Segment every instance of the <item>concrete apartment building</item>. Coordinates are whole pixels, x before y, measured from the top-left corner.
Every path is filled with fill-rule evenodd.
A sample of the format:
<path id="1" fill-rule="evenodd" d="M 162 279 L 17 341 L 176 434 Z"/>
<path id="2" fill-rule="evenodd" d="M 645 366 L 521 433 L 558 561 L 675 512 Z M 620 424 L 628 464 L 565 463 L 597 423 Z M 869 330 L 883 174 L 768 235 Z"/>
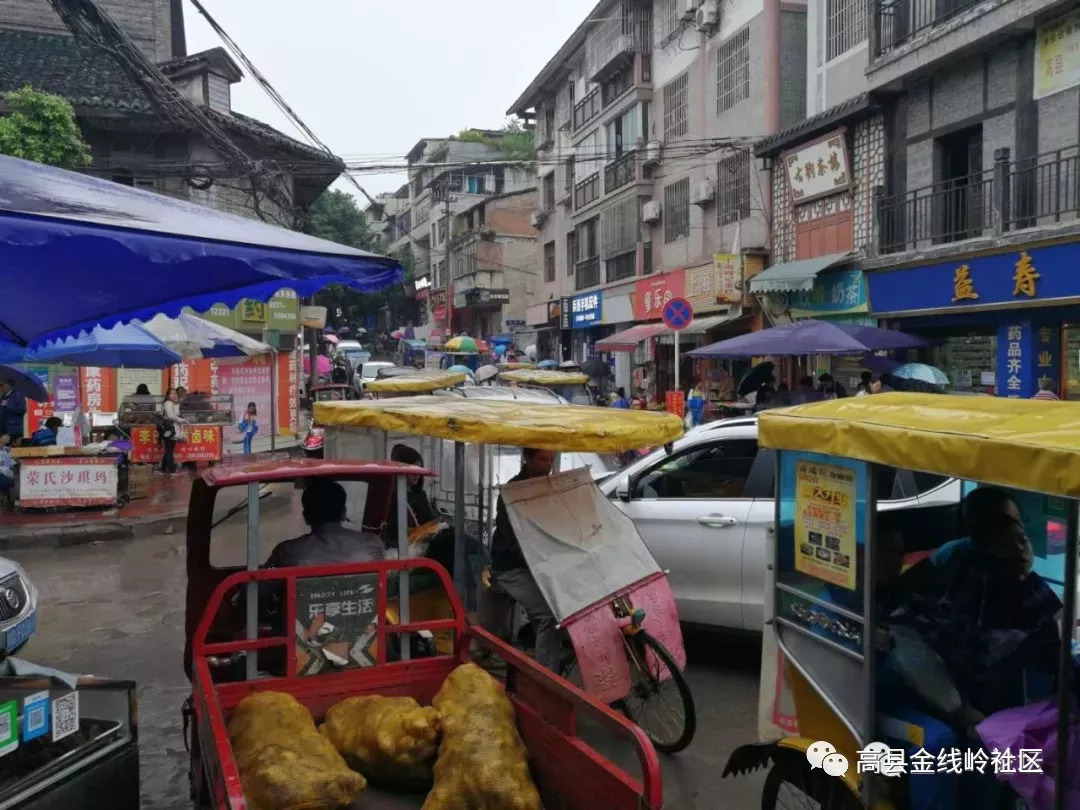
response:
<path id="1" fill-rule="evenodd" d="M 599 343 L 636 325 L 658 322 L 663 300 L 686 295 L 703 318 L 688 331 L 702 340 L 719 338 L 741 312 L 742 262 L 750 269 L 761 267 L 769 245 L 769 182 L 752 157 L 753 143 L 803 118 L 806 92 L 805 4 L 751 0 L 607 0 L 596 7 L 510 108 L 510 113 L 534 118 L 540 193 L 537 264 L 542 275 L 526 312 L 527 330 L 518 343 L 535 343 L 541 353 L 582 360 L 596 353 Z M 636 333 L 621 345 L 614 360 L 616 380 L 629 380 L 630 350 L 641 343 Z"/>
<path id="2" fill-rule="evenodd" d="M 463 136 L 421 139 L 407 154 L 409 181 L 394 194 L 384 211 L 389 251 L 411 250 L 420 323 L 413 325 L 417 339 L 445 338 L 448 317 L 452 318 L 451 330 L 481 337 L 506 331 L 524 321 L 525 300 L 534 278 L 535 231 L 530 221 L 537 206 L 535 173 L 528 164 L 517 163 L 498 144 L 504 132 L 470 129 Z"/>
<path id="3" fill-rule="evenodd" d="M 1075 269 L 1080 258 L 1080 182 L 1080 12 L 1074 4 L 998 0 L 946 2 L 871 0 L 863 20 L 842 0 L 809 0 L 806 103 L 810 117 L 793 130 L 758 146 L 757 153 L 773 168 L 778 232 L 785 218 L 794 221 L 789 233 L 777 239 L 779 264 L 751 282 L 750 289 L 765 296 L 766 310 L 782 316 L 849 316 L 883 323 L 932 338 L 936 344 L 919 355 L 945 370 L 955 388 L 1008 396 L 1032 396 L 1042 379 L 1066 398 L 1080 398 L 1080 276 Z M 793 172 L 812 158 L 829 160 L 829 143 L 846 146 L 846 173 L 828 168 L 829 189 L 820 177 L 797 179 Z"/>

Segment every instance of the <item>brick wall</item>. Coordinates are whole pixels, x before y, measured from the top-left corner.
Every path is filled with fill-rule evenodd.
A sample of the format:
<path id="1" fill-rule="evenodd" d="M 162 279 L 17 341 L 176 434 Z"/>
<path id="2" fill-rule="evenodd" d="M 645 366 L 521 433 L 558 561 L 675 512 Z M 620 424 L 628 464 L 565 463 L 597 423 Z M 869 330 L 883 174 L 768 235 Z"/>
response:
<path id="1" fill-rule="evenodd" d="M 99 6 L 154 60 L 163 61 L 171 58 L 171 21 L 169 0 L 97 0 Z M 70 33 L 63 22 L 53 10 L 48 0 L 0 0 L 0 27 L 27 29 L 52 33 Z"/>
<path id="2" fill-rule="evenodd" d="M 978 115 L 984 111 L 983 101 L 984 58 L 980 55 L 976 57 L 955 65 L 949 70 L 934 76 L 932 80 L 932 126 L 936 129 L 949 126 L 961 121 Z"/>
<path id="3" fill-rule="evenodd" d="M 487 203 L 485 207 L 485 224 L 500 234 L 510 234 L 534 238 L 537 232 L 530 223 L 532 214 L 539 206 L 537 192 L 532 192 L 506 197 Z"/>

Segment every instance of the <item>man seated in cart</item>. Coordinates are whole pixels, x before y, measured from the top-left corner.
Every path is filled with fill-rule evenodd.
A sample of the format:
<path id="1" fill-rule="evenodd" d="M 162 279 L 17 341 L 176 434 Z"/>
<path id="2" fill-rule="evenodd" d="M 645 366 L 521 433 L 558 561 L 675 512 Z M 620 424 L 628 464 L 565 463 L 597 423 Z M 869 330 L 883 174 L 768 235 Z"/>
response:
<path id="1" fill-rule="evenodd" d="M 304 535 L 279 543 L 273 550 L 264 567 L 273 568 L 340 563 L 380 561 L 384 556 L 384 547 L 381 539 L 376 535 L 347 528 L 342 525 L 346 517 L 346 491 L 339 482 L 316 478 L 308 482 L 301 498 L 304 522 L 312 529 Z"/>
<path id="2" fill-rule="evenodd" d="M 495 528 L 492 539 L 491 562 L 493 585 L 503 591 L 523 608 L 534 628 L 536 660 L 551 671 L 558 672 L 562 655 L 562 640 L 556 621 L 525 560 L 502 498 L 497 505 Z M 556 453 L 546 450 L 527 448 L 522 450 L 522 469 L 509 483 L 552 475 Z"/>

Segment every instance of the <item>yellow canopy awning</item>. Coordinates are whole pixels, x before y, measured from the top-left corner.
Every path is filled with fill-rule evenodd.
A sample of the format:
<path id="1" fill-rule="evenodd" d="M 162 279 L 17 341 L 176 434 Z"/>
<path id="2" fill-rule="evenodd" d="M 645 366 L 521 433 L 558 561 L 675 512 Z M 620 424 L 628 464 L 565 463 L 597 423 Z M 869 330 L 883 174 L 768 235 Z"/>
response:
<path id="1" fill-rule="evenodd" d="M 519 369 L 500 372 L 498 377 L 500 381 L 541 386 L 568 385 L 582 385 L 588 383 L 589 379 L 587 375 L 579 372 L 570 372 L 542 369 Z"/>
<path id="2" fill-rule="evenodd" d="M 819 402 L 763 412 L 759 418 L 759 442 L 763 447 L 821 453 L 1054 495 L 1080 497 L 1080 403 L 989 397 L 902 393 L 891 393 Z"/>
<path id="3" fill-rule="evenodd" d="M 674 414 L 599 408 L 584 406 L 426 396 L 395 399 L 315 403 L 315 423 L 328 427 L 359 427 L 473 443 L 528 447 L 565 452 L 610 453 L 661 445 L 679 438 L 683 433 L 683 421 Z"/>
<path id="4" fill-rule="evenodd" d="M 374 380 L 364 385 L 364 391 L 372 393 L 427 393 L 461 384 L 465 381 L 467 375 L 462 372 L 449 372 L 431 369 L 424 369 L 411 374 Z"/>

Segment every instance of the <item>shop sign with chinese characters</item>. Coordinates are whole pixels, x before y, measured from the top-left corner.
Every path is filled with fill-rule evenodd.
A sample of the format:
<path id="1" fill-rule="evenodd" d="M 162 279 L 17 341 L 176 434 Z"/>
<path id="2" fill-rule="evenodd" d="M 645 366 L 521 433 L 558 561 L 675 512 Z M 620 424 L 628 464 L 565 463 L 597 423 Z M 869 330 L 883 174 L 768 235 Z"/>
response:
<path id="1" fill-rule="evenodd" d="M 743 263 L 741 254 L 726 254 L 716 253 L 714 257 L 714 261 L 716 284 L 716 302 L 722 304 L 738 303 L 742 301 L 743 295 Z M 689 299 L 690 289 L 690 282 L 687 278 L 687 296 Z"/>
<path id="2" fill-rule="evenodd" d="M 793 204 L 798 204 L 847 190 L 851 183 L 844 129 L 839 129 L 784 155 L 783 159 L 787 174 Z"/>
<path id="3" fill-rule="evenodd" d="M 1080 8 L 1062 16 L 1036 29 L 1036 38 L 1034 72 L 1034 99 L 1040 99 L 1080 84 Z"/>
<path id="4" fill-rule="evenodd" d="M 659 320 L 662 316 L 663 307 L 670 300 L 677 297 L 685 297 L 685 274 L 682 269 L 668 273 L 649 276 L 638 281 L 635 286 L 634 299 L 634 316 L 636 321 L 646 321 Z"/>
<path id="5" fill-rule="evenodd" d="M 1055 324 L 1017 320 L 1008 322 L 999 327 L 998 340 L 998 366 L 996 378 L 996 395 L 1012 398 L 1029 398 L 1035 394 L 1042 380 L 1049 380 L 1056 392 L 1060 379 L 1061 357 L 1061 341 L 1059 327 Z"/>
<path id="6" fill-rule="evenodd" d="M 800 291 L 791 293 L 791 316 L 798 318 L 813 318 L 821 316 L 833 316 L 868 312 L 869 304 L 864 273 L 860 270 L 844 270 L 836 272 L 824 273 L 815 278 L 812 290 L 806 292 Z"/>
<path id="7" fill-rule="evenodd" d="M 879 317 L 942 311 L 961 311 L 975 307 L 988 308 L 1003 304 L 1024 304 L 1034 301 L 1059 302 L 1063 299 L 1080 298 L 1080 275 L 1073 271 L 1080 258 L 1080 243 L 1067 243 L 1005 253 L 974 257 L 929 265 L 868 273 L 866 277 L 872 312 Z"/>
<path id="8" fill-rule="evenodd" d="M 24 508 L 75 507 L 114 505 L 117 499 L 118 473 L 117 459 L 113 458 L 90 458 L 59 457 L 55 458 L 25 458 L 19 460 L 19 505 Z"/>
<path id="9" fill-rule="evenodd" d="M 297 579 L 295 600 L 296 670 L 298 675 L 307 676 L 324 672 L 365 667 L 375 665 L 378 615 L 377 604 L 378 574 L 371 574 Z"/>
<path id="10" fill-rule="evenodd" d="M 177 463 L 218 461 L 222 461 L 222 429 L 220 425 L 198 425 L 186 427 L 186 441 L 176 443 L 174 450 L 174 458 Z M 163 445 L 159 442 L 156 426 L 138 426 L 132 430 L 132 448 L 129 460 L 135 463 L 159 463 L 163 455 Z"/>
<path id="11" fill-rule="evenodd" d="M 599 325 L 602 321 L 602 293 L 598 291 L 572 297 L 571 303 L 572 318 L 571 322 L 572 328 L 587 328 L 595 325 Z"/>

